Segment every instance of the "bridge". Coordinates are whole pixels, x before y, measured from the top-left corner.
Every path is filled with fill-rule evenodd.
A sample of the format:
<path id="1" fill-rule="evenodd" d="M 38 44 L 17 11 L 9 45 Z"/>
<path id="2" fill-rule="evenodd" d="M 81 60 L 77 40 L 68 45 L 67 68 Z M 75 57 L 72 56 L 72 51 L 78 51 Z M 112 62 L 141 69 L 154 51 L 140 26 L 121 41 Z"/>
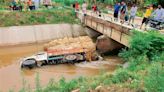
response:
<path id="1" fill-rule="evenodd" d="M 96 15 L 91 13 L 92 12 L 87 12 L 87 17 L 86 15 L 83 19 L 85 20 L 83 21 L 85 25 L 86 26 L 92 29 L 93 29 L 98 32 L 104 35 L 105 35 L 121 44 L 127 47 L 129 47 L 128 40 L 130 36 L 131 33 L 130 32 L 131 29 L 132 31 L 133 27 L 125 24 L 120 24 L 122 23 L 113 21 L 113 18 L 107 15 L 103 14 L 102 15 L 101 17 L 100 17 Z"/>
<path id="2" fill-rule="evenodd" d="M 144 31 L 139 29 L 140 26 L 138 24 L 143 20 L 140 18 L 137 19 L 139 20 L 135 20 L 137 25 L 138 25 L 138 28 L 137 26 L 133 27 L 129 25 L 120 23 L 121 22 L 116 22 L 112 20 L 114 20 L 112 15 L 102 13 L 100 18 L 97 14 L 90 12 L 92 11 L 87 11 L 87 15 L 86 16 L 82 18 L 83 22 L 85 25 L 86 26 L 102 34 L 107 36 L 108 37 L 121 44 L 127 47 L 129 47 L 129 37 L 130 39 L 132 29 L 137 29 L 138 31 L 142 31 L 142 32 Z M 160 30 L 161 33 L 164 34 L 164 30 Z M 82 14 L 81 12 L 80 14 Z"/>

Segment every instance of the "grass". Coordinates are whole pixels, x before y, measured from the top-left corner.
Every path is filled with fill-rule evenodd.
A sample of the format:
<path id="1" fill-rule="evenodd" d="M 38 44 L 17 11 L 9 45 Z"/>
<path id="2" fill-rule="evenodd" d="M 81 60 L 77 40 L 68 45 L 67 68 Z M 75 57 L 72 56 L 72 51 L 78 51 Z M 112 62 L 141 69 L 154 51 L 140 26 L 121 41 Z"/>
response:
<path id="1" fill-rule="evenodd" d="M 0 12 L 0 25 L 1 27 L 8 26 L 12 26 L 29 25 L 46 24 L 53 24 L 62 23 L 66 23 L 75 24 L 80 22 L 74 18 L 76 17 L 73 14 L 72 10 L 67 10 L 69 9 L 60 8 L 62 9 L 54 9 L 46 10 L 48 9 L 44 10 L 32 11 L 16 12 L 18 11 L 12 12 Z"/>

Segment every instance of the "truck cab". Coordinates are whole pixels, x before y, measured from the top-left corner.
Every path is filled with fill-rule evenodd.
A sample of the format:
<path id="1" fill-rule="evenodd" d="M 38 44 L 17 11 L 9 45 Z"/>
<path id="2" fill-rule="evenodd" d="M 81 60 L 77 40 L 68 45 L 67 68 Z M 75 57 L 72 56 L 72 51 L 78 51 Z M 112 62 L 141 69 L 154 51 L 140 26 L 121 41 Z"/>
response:
<path id="1" fill-rule="evenodd" d="M 42 66 L 43 64 L 47 64 L 48 63 L 47 54 L 46 52 L 40 52 L 38 53 L 28 57 L 23 58 L 20 63 L 21 68 L 30 68 L 30 69 L 36 66 Z"/>

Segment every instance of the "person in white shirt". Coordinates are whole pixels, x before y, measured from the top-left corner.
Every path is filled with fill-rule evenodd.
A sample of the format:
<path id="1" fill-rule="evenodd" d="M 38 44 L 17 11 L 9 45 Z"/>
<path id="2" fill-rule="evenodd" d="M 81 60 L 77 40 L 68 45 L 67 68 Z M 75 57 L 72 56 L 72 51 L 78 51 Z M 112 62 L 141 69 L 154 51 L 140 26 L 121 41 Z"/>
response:
<path id="1" fill-rule="evenodd" d="M 134 21 L 137 11 L 137 7 L 134 3 L 130 10 L 130 14 L 129 25 L 131 22 L 131 20 L 133 24 L 134 22 Z"/>
<path id="2" fill-rule="evenodd" d="M 164 10 L 163 8 L 162 17 L 162 22 L 164 22 Z"/>
<path id="3" fill-rule="evenodd" d="M 163 20 L 163 18 L 164 14 L 163 16 L 164 10 L 161 5 L 158 5 L 158 7 L 152 14 L 154 20 L 161 21 Z"/>
<path id="4" fill-rule="evenodd" d="M 85 16 L 86 16 L 87 10 L 87 5 L 85 1 L 84 1 L 82 5 L 82 11 L 84 15 Z"/>
<path id="5" fill-rule="evenodd" d="M 35 7 L 36 10 L 39 8 L 40 0 L 33 0 Z"/>

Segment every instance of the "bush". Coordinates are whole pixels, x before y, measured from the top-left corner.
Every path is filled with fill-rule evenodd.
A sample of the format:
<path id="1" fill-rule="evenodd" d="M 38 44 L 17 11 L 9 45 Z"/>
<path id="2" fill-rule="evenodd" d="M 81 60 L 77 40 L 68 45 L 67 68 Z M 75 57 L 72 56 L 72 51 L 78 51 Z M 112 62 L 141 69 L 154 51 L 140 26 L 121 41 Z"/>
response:
<path id="1" fill-rule="evenodd" d="M 114 73 L 114 74 L 112 78 L 112 82 L 115 83 L 123 83 L 129 80 L 129 79 L 132 80 L 138 78 L 136 76 L 130 73 L 126 70 L 120 70 L 122 69 L 118 70 Z"/>
<path id="2" fill-rule="evenodd" d="M 163 54 L 164 50 L 164 36 L 161 34 L 157 32 L 148 32 L 146 33 L 142 32 L 134 31 L 130 41 L 130 47 L 131 48 L 122 50 L 120 54 L 118 55 L 121 56 L 124 60 L 131 61 L 139 61 L 137 60 L 133 60 L 137 58 L 137 57 L 144 56 L 149 60 L 146 61 L 156 61 L 153 59 L 157 59 L 153 57 L 155 57 L 161 55 L 162 52 Z"/>
<path id="3" fill-rule="evenodd" d="M 164 92 L 164 70 L 163 72 L 164 68 L 161 64 L 162 63 L 155 63 L 157 64 L 153 64 L 151 68 L 148 70 L 148 74 L 145 79 L 144 81 L 145 83 L 145 87 L 147 92 Z"/>
<path id="4" fill-rule="evenodd" d="M 103 3 L 110 5 L 114 5 L 116 2 L 117 1 L 119 0 L 105 0 L 105 2 Z"/>

